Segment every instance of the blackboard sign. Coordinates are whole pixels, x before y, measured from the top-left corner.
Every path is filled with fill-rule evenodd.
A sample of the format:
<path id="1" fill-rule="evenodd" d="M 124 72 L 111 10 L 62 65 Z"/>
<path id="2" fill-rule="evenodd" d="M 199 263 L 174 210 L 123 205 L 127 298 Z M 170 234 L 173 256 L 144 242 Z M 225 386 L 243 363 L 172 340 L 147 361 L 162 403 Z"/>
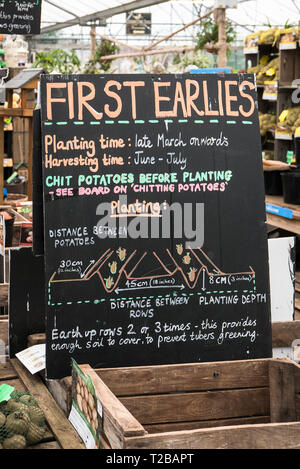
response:
<path id="1" fill-rule="evenodd" d="M 10 256 L 10 270 L 9 313 L 9 352 L 10 358 L 14 358 L 15 354 L 27 348 L 28 344 L 28 336 L 32 334 L 45 332 L 45 306 L 44 302 L 45 294 L 44 261 L 43 256 L 37 257 L 34 256 L 30 247 L 24 247 L 9 250 Z"/>
<path id="2" fill-rule="evenodd" d="M 33 147 L 33 160 L 32 164 L 33 184 L 33 239 L 32 247 L 34 256 L 41 256 L 44 254 L 43 223 L 43 188 L 41 152 L 42 152 L 41 131 L 41 123 L 40 108 L 33 111 L 33 138 L 35 143 Z"/>
<path id="3" fill-rule="evenodd" d="M 95 367 L 110 367 L 261 358 L 271 356 L 271 344 L 267 239 L 265 220 L 264 187 L 254 75 L 200 75 L 103 75 L 45 76 L 41 76 L 43 168 L 44 230 L 47 303 L 47 378 L 59 378 L 70 373 L 71 358 Z"/>
<path id="4" fill-rule="evenodd" d="M 27 35 L 36 34 L 40 34 L 41 10 L 41 4 L 42 0 L 0 0 L 0 33 L 5 34 Z"/>

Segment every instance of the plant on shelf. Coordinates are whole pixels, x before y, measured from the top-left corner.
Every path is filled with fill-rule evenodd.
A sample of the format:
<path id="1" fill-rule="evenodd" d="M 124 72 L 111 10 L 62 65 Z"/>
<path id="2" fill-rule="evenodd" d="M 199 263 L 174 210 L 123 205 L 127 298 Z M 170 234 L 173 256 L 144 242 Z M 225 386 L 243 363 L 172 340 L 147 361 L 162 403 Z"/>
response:
<path id="1" fill-rule="evenodd" d="M 85 69 L 85 73 L 105 73 L 109 72 L 112 60 L 112 59 L 101 61 L 101 57 L 108 55 L 114 55 L 119 51 L 119 47 L 115 44 L 109 41 L 102 39 L 98 44 L 95 51 L 94 56 L 86 65 Z"/>
<path id="2" fill-rule="evenodd" d="M 55 49 L 55 50 L 44 52 L 38 52 L 36 55 L 36 59 L 33 65 L 34 68 L 42 67 L 47 73 L 57 72 L 63 74 L 75 74 L 80 72 L 81 63 L 75 51 L 68 52 L 61 49 Z"/>

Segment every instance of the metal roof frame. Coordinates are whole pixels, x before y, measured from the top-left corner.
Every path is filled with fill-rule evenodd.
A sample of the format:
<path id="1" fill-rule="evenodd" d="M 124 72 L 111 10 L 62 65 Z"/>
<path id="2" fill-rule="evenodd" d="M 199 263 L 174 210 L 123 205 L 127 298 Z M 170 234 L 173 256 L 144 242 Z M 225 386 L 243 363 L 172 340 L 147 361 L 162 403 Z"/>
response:
<path id="1" fill-rule="evenodd" d="M 41 29 L 41 34 L 49 33 L 55 31 L 73 26 L 80 25 L 84 25 L 90 22 L 94 22 L 96 20 L 103 20 L 118 14 L 124 13 L 138 9 L 166 2 L 168 0 L 135 0 L 130 2 L 121 4 L 117 6 L 90 14 L 83 16 L 79 17 L 74 14 L 75 18 L 59 23 L 48 26 Z M 46 0 L 47 1 L 54 6 L 62 10 L 64 9 L 50 1 Z M 64 10 L 69 14 L 72 14 L 68 11 Z"/>

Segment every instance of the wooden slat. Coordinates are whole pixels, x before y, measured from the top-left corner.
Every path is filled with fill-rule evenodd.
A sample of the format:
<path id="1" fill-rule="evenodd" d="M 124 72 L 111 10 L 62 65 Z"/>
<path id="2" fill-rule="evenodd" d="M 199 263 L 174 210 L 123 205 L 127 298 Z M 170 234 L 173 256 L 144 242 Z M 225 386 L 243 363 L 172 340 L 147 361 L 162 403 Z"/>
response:
<path id="1" fill-rule="evenodd" d="M 48 424 L 56 439 L 60 446 L 64 449 L 84 449 L 85 447 L 82 441 L 75 430 L 62 411 L 58 406 L 50 393 L 39 377 L 36 375 L 31 375 L 29 371 L 16 359 L 12 359 L 11 361 L 18 375 L 28 390 L 37 401 L 44 413 Z"/>
<path id="2" fill-rule="evenodd" d="M 295 401 L 296 417 L 296 421 L 300 421 L 300 394 L 295 394 Z"/>
<path id="3" fill-rule="evenodd" d="M 0 306 L 7 306 L 8 304 L 8 296 L 9 284 L 7 283 L 4 283 L 0 284 Z"/>
<path id="4" fill-rule="evenodd" d="M 43 344 L 46 342 L 46 335 L 43 333 L 39 333 L 37 334 L 32 334 L 28 336 L 27 341 L 27 346 L 30 347 L 34 345 Z"/>
<path id="5" fill-rule="evenodd" d="M 41 443 L 55 440 L 54 436 L 52 432 L 48 426 L 47 424 L 46 426 L 46 430 L 45 434 Z"/>
<path id="6" fill-rule="evenodd" d="M 5 362 L 7 363 L 0 363 L 0 381 L 3 380 L 15 378 L 17 378 L 17 374 L 15 370 L 12 366 L 10 362 Z"/>
<path id="7" fill-rule="evenodd" d="M 276 347 L 291 347 L 293 341 L 300 338 L 300 323 L 299 319 L 294 321 L 286 322 L 276 322 L 272 323 L 272 344 L 273 348 Z"/>
<path id="8" fill-rule="evenodd" d="M 46 380 L 47 387 L 57 403 L 67 417 L 71 411 L 72 401 L 72 377 L 67 377 L 59 380 Z"/>
<path id="9" fill-rule="evenodd" d="M 266 423 L 270 423 L 270 416 L 261 416 L 259 417 L 252 417 L 229 419 L 224 419 L 207 421 L 187 422 L 183 422 L 160 424 L 144 425 L 144 428 L 151 434 L 155 433 L 159 433 L 190 430 L 208 428 L 226 426 L 244 425 Z"/>
<path id="10" fill-rule="evenodd" d="M 300 310 L 295 309 L 294 316 L 295 320 L 300 320 Z"/>
<path id="11" fill-rule="evenodd" d="M 0 316 L 0 341 L 3 341 L 6 346 L 8 345 L 8 335 L 9 337 L 8 330 L 8 320 L 2 319 Z"/>
<path id="12" fill-rule="evenodd" d="M 238 417 L 255 416 L 264 416 L 269 414 L 269 393 L 268 388 L 258 388 L 256 389 L 246 389 L 195 393 L 140 396 L 121 398 L 119 399 L 139 421 L 144 425 L 145 424 L 175 422 L 182 422 L 200 420 L 214 420 Z"/>
<path id="13" fill-rule="evenodd" d="M 4 384 L 4 383 L 9 385 L 15 388 L 16 392 L 17 391 L 23 392 L 27 390 L 23 383 L 20 379 L 16 378 L 12 379 L 7 379 L 4 381 L 0 380 L 0 384 Z"/>
<path id="14" fill-rule="evenodd" d="M 118 396 L 125 396 L 149 394 L 158 394 L 170 392 L 197 391 L 205 390 L 242 388 L 253 387 L 263 387 L 268 386 L 268 364 L 267 360 L 250 360 L 246 361 L 183 364 L 177 365 L 169 365 L 105 369 L 99 369 L 95 370 L 108 387 Z"/>
<path id="15" fill-rule="evenodd" d="M 269 377 L 270 383 L 269 387 L 270 391 L 270 414 L 271 422 L 289 422 L 296 421 L 295 393 L 294 380 L 294 373 L 295 367 L 293 362 L 282 360 L 274 361 L 269 362 Z"/>
<path id="16" fill-rule="evenodd" d="M 0 117 L 9 116 L 16 117 L 14 116 L 21 117 L 32 117 L 33 115 L 33 110 L 31 109 L 24 109 L 16 108 L 2 109 L 1 107 L 0 112 Z"/>
<path id="17" fill-rule="evenodd" d="M 119 449 L 123 448 L 123 441 L 126 436 L 143 435 L 147 434 L 142 426 L 121 403 L 89 365 L 80 365 L 83 372 L 91 377 L 95 390 L 103 408 L 103 428 L 104 434 L 113 449 Z"/>
<path id="18" fill-rule="evenodd" d="M 99 439 L 100 449 L 112 449 L 108 441 L 102 436 L 101 435 Z"/>
<path id="19" fill-rule="evenodd" d="M 35 345 L 43 343 L 47 342 L 46 341 L 46 334 L 44 333 L 34 333 L 36 334 L 32 334 L 27 337 L 28 345 L 29 346 Z"/>
<path id="20" fill-rule="evenodd" d="M 294 389 L 296 394 L 299 393 L 300 393 L 300 365 L 296 363 L 294 363 Z"/>
<path id="21" fill-rule="evenodd" d="M 295 297 L 295 310 L 298 310 L 299 312 L 300 308 L 300 299 L 297 297 Z"/>
<path id="22" fill-rule="evenodd" d="M 292 220 L 281 217 L 273 214 L 267 213 L 266 214 L 266 220 L 269 225 L 280 228 L 284 230 L 289 231 L 296 234 L 300 234 L 300 225 L 299 220 Z"/>
<path id="23" fill-rule="evenodd" d="M 59 445 L 56 441 L 53 441 L 49 442 L 41 443 L 34 445 L 30 446 L 26 449 L 31 450 L 52 450 L 50 449 L 56 450 L 61 449 Z"/>
<path id="24" fill-rule="evenodd" d="M 297 217 L 300 217 L 300 214 L 299 205 L 285 203 L 284 200 L 283 196 L 273 196 L 267 195 L 266 198 L 266 202 L 270 203 L 271 204 L 283 207 L 292 210 Z"/>
<path id="25" fill-rule="evenodd" d="M 165 433 L 148 435 L 143 437 L 125 438 L 125 449 L 193 449 L 292 449 L 300 447 L 300 423 L 282 423 L 280 424 L 266 424 L 224 427 L 212 429 L 207 429 Z"/>

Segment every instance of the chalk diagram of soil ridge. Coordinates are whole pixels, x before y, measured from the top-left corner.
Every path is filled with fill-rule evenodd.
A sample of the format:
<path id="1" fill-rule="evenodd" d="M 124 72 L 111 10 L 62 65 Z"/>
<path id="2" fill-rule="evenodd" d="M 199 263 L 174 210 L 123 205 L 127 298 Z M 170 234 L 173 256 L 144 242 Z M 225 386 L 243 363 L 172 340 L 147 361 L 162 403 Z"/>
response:
<path id="1" fill-rule="evenodd" d="M 60 275 L 54 272 L 49 283 L 53 285 L 58 283 L 67 282 L 87 282 L 96 276 L 107 293 L 120 293 L 118 291 L 140 289 L 146 288 L 177 288 L 181 290 L 185 288 L 192 290 L 199 288 L 204 287 L 205 278 L 210 277 L 220 277 L 227 278 L 227 285 L 233 284 L 237 282 L 246 283 L 255 282 L 255 271 L 249 265 L 249 271 L 234 273 L 225 273 L 219 269 L 201 248 L 191 249 L 185 249 L 181 243 L 176 248 L 175 252 L 171 253 L 169 249 L 161 250 L 158 255 L 156 251 L 144 252 L 135 250 L 129 253 L 125 248 L 120 247 L 116 250 L 110 249 L 106 250 L 97 261 L 92 260 L 92 266 L 79 278 L 60 278 Z M 124 288 L 126 281 L 134 281 L 134 283 L 139 285 L 139 288 Z M 174 286 L 175 276 L 181 280 Z"/>

